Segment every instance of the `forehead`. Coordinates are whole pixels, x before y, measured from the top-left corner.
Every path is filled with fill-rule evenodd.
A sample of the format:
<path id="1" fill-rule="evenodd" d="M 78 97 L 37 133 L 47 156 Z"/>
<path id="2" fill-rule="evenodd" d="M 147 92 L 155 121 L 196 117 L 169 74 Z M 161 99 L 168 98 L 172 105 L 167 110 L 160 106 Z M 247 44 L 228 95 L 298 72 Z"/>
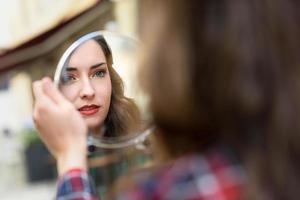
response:
<path id="1" fill-rule="evenodd" d="M 106 62 L 106 59 L 103 51 L 100 45 L 95 40 L 91 39 L 92 40 L 89 40 L 80 45 L 72 54 L 69 61 L 69 66 L 72 67 L 78 68 L 81 67 L 88 67 L 101 62 Z"/>

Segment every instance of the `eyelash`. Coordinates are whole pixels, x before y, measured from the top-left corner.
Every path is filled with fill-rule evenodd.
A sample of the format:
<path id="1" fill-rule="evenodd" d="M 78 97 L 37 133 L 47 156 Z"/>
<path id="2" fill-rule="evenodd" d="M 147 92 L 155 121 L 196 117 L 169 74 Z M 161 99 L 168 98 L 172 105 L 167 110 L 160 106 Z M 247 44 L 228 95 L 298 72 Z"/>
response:
<path id="1" fill-rule="evenodd" d="M 76 80 L 76 77 L 74 75 L 70 74 L 66 74 L 62 76 L 61 79 L 61 83 L 63 84 L 67 84 L 72 82 Z M 106 70 L 107 69 L 100 69 L 102 70 L 98 70 L 94 72 L 96 73 L 92 74 L 91 78 L 100 78 L 105 77 L 106 73 L 107 73 Z"/>
<path id="2" fill-rule="evenodd" d="M 102 70 L 97 70 L 92 76 L 92 78 L 98 77 L 101 78 L 105 76 L 106 74 L 106 70 L 104 69 L 100 69 Z"/>
<path id="3" fill-rule="evenodd" d="M 65 74 L 67 75 L 63 75 L 61 78 L 61 83 L 63 84 L 67 84 L 71 82 L 76 80 L 76 79 L 73 75 L 69 74 Z"/>

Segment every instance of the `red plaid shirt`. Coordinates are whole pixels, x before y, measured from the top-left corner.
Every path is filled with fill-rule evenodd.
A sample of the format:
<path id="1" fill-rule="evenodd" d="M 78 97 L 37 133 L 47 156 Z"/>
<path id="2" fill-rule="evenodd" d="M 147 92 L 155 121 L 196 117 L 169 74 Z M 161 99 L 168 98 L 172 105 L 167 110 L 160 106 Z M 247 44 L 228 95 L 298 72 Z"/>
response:
<path id="1" fill-rule="evenodd" d="M 199 155 L 195 154 L 186 155 L 180 158 L 160 169 L 154 172 L 144 172 L 132 177 L 134 184 L 125 191 L 121 191 L 116 195 L 115 199 L 120 200 L 205 200 L 238 200 L 242 199 L 243 190 L 246 183 L 246 179 L 244 171 L 238 161 L 233 157 L 231 152 L 226 149 L 219 148 Z M 78 170 L 67 172 L 63 177 L 59 184 L 57 199 L 66 200 L 91 200 L 98 199 L 96 193 L 94 185 L 86 172 Z"/>

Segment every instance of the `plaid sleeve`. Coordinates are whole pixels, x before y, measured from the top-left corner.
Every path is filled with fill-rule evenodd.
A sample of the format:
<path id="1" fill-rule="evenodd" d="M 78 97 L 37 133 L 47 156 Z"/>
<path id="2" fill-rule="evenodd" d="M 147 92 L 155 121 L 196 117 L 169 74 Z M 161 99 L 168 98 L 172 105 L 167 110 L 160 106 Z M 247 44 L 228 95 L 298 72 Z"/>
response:
<path id="1" fill-rule="evenodd" d="M 219 149 L 201 154 L 196 154 L 186 155 L 163 167 L 154 173 L 141 173 L 137 176 L 133 176 L 134 180 L 130 188 L 126 188 L 118 194 L 116 199 L 121 200 L 134 200 L 157 199 L 186 200 L 239 200 L 244 199 L 243 197 L 247 181 L 247 178 L 243 167 L 239 163 L 233 155 L 225 150 L 220 151 Z"/>
<path id="2" fill-rule="evenodd" d="M 86 171 L 79 169 L 74 169 L 67 172 L 67 173 L 62 176 L 58 183 L 58 188 L 56 198 L 58 200 L 98 200 L 98 199 L 95 187 L 93 182 Z"/>

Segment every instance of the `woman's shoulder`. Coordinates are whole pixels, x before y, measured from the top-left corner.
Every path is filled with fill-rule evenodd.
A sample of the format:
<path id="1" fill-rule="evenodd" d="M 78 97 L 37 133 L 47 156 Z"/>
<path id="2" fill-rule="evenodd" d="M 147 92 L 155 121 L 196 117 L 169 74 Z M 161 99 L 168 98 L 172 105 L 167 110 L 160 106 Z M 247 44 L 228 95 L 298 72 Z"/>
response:
<path id="1" fill-rule="evenodd" d="M 140 172 L 130 177 L 131 181 L 129 181 L 130 184 L 126 185 L 128 189 L 120 193 L 123 199 L 204 199 L 240 199 L 246 181 L 246 177 L 242 166 L 236 157 L 227 149 L 222 147 L 220 148 L 214 148 L 202 153 L 198 153 L 188 154 L 180 157 L 171 162 L 166 165 L 149 170 L 140 171 Z"/>

